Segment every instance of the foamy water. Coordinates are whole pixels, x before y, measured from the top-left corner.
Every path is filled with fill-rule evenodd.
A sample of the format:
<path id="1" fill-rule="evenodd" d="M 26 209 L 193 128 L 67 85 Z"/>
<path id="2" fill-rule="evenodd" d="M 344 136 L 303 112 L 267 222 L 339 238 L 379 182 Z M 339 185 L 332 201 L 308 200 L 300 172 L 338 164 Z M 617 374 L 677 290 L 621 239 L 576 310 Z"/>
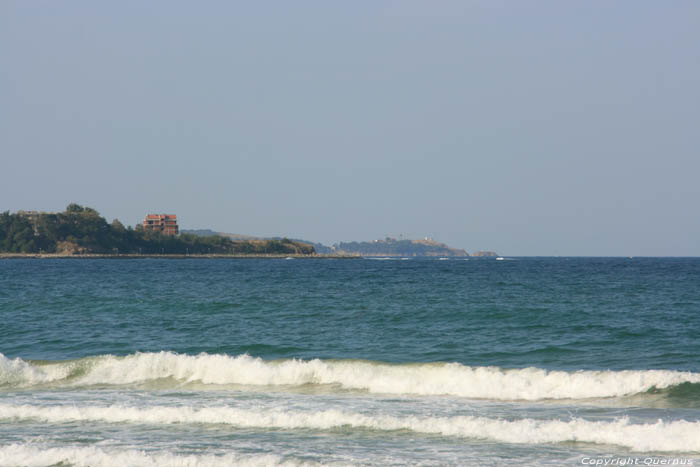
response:
<path id="1" fill-rule="evenodd" d="M 176 455 L 169 453 L 150 453 L 137 449 L 106 449 L 94 447 L 61 448 L 43 447 L 32 444 L 13 444 L 0 447 L 0 466 L 7 467 L 14 467 L 19 465 L 29 467 L 42 467 L 61 463 L 77 467 L 109 467 L 117 465 L 127 467 L 224 467 L 232 466 L 241 467 L 262 467 L 266 466 L 297 467 L 313 466 L 318 464 L 301 461 L 285 460 L 278 456 L 270 454 L 258 455 L 229 454 L 215 455 Z"/>
<path id="2" fill-rule="evenodd" d="M 152 425 L 166 431 L 175 426 L 209 427 L 214 430 L 224 426 L 229 430 L 281 430 L 285 432 L 331 432 L 345 431 L 403 433 L 519 445 L 582 443 L 623 448 L 633 452 L 700 453 L 700 421 L 666 420 L 623 415 L 603 418 L 572 414 L 570 404 L 577 400 L 596 400 L 597 406 L 609 399 L 613 405 L 625 404 L 621 396 L 644 395 L 649 391 L 697 384 L 700 378 L 696 373 L 657 370 L 635 371 L 549 371 L 533 368 L 507 370 L 493 367 L 471 367 L 459 364 L 392 364 L 364 361 L 284 360 L 268 361 L 246 355 L 185 355 L 168 352 L 156 352 L 117 357 L 109 355 L 62 362 L 34 363 L 0 356 L 0 386 L 19 395 L 0 402 L 0 423 L 23 426 L 81 424 Z M 555 404 L 546 414 L 560 413 L 556 419 L 543 417 L 543 406 L 525 407 L 517 417 L 504 417 L 501 404 L 558 400 L 567 401 L 559 410 Z M 166 399 L 167 404 L 150 394 L 149 383 L 158 382 L 159 391 L 179 391 Z M 23 393 L 38 390 L 52 390 L 56 396 L 28 401 Z M 59 395 L 78 390 L 87 395 L 66 404 Z M 324 400 L 307 395 L 312 386 L 326 386 Z M 256 462 L 260 459 L 217 457 L 211 462 Z M 115 392 L 128 395 L 125 403 L 115 404 L 109 400 Z M 193 404 L 190 396 L 212 392 L 214 400 L 195 398 Z M 199 462 L 180 456 L 172 462 Z M 14 447 L 14 455 L 26 447 Z M 484 403 L 496 404 L 493 411 Z M 293 388 L 307 388 L 302 393 Z M 402 398 L 391 400 L 392 394 Z"/>
<path id="3" fill-rule="evenodd" d="M 98 407 L 94 406 L 60 406 L 0 405 L 0 420 L 13 422 L 32 421 L 51 423 L 94 422 L 148 424 L 196 424 L 229 425 L 240 428 L 333 430 L 338 428 L 386 431 L 405 430 L 419 433 L 523 444 L 578 442 L 616 445 L 643 452 L 700 452 L 700 422 L 683 421 L 646 423 L 632 423 L 626 418 L 607 422 L 576 419 L 570 421 L 525 419 L 517 420 L 503 420 L 469 416 L 439 417 L 370 415 L 334 409 L 310 412 L 288 410 L 240 409 L 224 406 L 195 409 L 185 406 L 140 408 L 121 406 Z"/>
<path id="4" fill-rule="evenodd" d="M 574 399 L 617 397 L 641 393 L 654 389 L 662 389 L 685 383 L 700 384 L 700 374 L 665 370 L 623 371 L 549 371 L 537 368 L 505 369 L 494 367 L 472 367 L 454 363 L 418 364 L 391 364 L 363 361 L 286 360 L 266 361 L 246 355 L 235 356 L 202 354 L 194 356 L 164 352 L 136 354 L 124 357 L 104 356 L 71 361 L 37 365 L 17 358 L 12 360 L 0 355 L 0 385 L 16 387 L 50 384 L 54 386 L 125 385 L 170 378 L 179 384 L 193 382 L 211 385 L 253 385 L 270 386 L 337 385 L 345 389 L 361 390 L 381 394 L 447 395 L 481 399 L 510 400 Z"/>

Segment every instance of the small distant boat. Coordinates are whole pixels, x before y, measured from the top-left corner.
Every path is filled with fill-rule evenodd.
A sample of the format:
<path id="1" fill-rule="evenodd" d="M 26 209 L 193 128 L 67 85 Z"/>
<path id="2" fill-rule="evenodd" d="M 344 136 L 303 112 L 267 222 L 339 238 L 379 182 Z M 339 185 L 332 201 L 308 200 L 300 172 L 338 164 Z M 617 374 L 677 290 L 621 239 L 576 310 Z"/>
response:
<path id="1" fill-rule="evenodd" d="M 292 260 L 296 258 L 291 257 L 287 257 L 284 259 L 288 260 Z"/>
<path id="2" fill-rule="evenodd" d="M 496 260 L 497 260 L 501 261 L 505 259 L 502 257 L 497 257 Z"/>
<path id="3" fill-rule="evenodd" d="M 446 260 L 449 260 L 449 258 L 445 257 L 441 257 L 438 259 L 442 261 Z"/>

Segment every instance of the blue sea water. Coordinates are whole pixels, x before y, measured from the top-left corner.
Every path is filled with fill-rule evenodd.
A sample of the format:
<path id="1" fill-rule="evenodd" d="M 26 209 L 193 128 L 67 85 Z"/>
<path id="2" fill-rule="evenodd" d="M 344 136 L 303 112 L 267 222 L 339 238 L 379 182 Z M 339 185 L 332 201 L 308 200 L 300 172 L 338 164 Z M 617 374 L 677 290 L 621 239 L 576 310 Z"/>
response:
<path id="1" fill-rule="evenodd" d="M 700 463 L 700 258 L 583 258 L 431 259 L 188 259 L 33 259 L 0 261 L 0 466 L 211 465 L 588 465 L 599 460 Z"/>

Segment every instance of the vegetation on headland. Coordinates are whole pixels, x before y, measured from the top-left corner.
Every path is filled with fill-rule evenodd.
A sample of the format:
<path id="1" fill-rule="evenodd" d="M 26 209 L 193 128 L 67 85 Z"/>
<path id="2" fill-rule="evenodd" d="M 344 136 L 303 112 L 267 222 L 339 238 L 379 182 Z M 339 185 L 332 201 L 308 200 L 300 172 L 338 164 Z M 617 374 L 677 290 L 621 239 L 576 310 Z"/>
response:
<path id="1" fill-rule="evenodd" d="M 370 242 L 362 241 L 345 242 L 337 243 L 332 246 L 327 246 L 320 243 L 313 243 L 305 240 L 293 239 L 292 241 L 304 244 L 312 244 L 316 254 L 328 256 L 361 257 L 463 257 L 470 256 L 465 250 L 453 248 L 429 238 L 418 240 L 399 240 L 388 237 L 382 240 L 375 240 Z M 206 229 L 182 231 L 204 237 L 217 235 L 234 239 L 244 239 L 251 240 L 256 238 L 245 235 L 219 232 Z M 474 254 L 476 256 L 482 256 L 495 255 L 495 253 L 482 251 Z"/>
<path id="2" fill-rule="evenodd" d="M 476 257 L 496 257 L 500 256 L 496 253 L 497 252 L 491 251 L 481 250 L 483 251 L 478 251 L 471 254 L 471 256 Z"/>
<path id="3" fill-rule="evenodd" d="M 470 255 L 465 250 L 461 249 L 450 248 L 446 245 L 427 238 L 423 240 L 399 240 L 387 237 L 383 240 L 377 240 L 370 242 L 343 242 L 333 246 L 334 253 L 343 254 L 352 254 L 366 256 L 416 256 L 420 257 L 431 256 L 456 256 L 465 257 Z"/>
<path id="4" fill-rule="evenodd" d="M 236 240 L 219 236 L 201 236 L 186 234 L 174 236 L 144 229 L 139 226 L 135 228 L 125 226 L 116 219 L 110 224 L 94 209 L 71 203 L 64 212 L 54 213 L 19 212 L 13 214 L 8 211 L 0 213 L 0 253 L 54 253 L 70 255 L 81 254 L 184 254 L 287 255 L 310 255 L 315 253 L 312 245 L 293 241 L 285 238 L 270 240 Z"/>

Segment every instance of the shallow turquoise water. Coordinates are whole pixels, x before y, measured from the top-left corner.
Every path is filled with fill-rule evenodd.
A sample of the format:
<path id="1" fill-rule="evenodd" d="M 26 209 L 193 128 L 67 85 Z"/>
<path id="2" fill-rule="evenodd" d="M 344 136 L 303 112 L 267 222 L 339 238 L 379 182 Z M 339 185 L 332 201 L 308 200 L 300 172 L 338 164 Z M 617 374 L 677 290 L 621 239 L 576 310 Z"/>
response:
<path id="1" fill-rule="evenodd" d="M 70 465 L 204 465 L 304 463 L 334 464 L 579 464 L 586 455 L 697 458 L 700 447 L 700 258 L 518 258 L 456 260 L 214 259 L 156 260 L 3 260 L 0 269 L 0 465 L 50 465 L 62 461 Z"/>

